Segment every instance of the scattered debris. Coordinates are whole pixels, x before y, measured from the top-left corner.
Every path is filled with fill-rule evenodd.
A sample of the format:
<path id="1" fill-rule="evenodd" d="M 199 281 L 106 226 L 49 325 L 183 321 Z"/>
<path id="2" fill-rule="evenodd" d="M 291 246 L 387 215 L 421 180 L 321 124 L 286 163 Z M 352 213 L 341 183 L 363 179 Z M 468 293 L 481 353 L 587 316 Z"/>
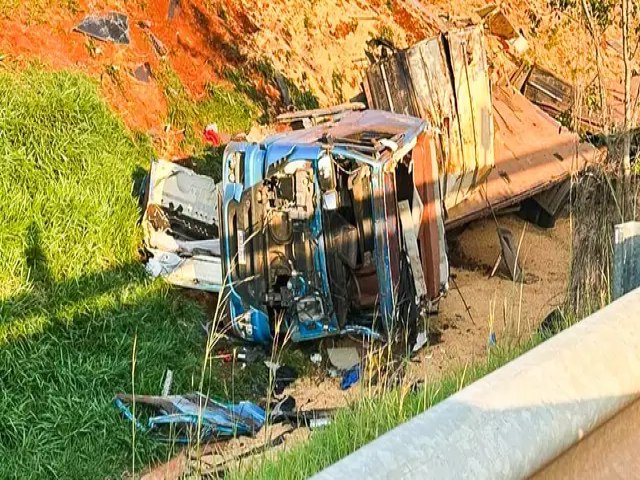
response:
<path id="1" fill-rule="evenodd" d="M 267 431 L 258 435 L 256 441 L 251 443 L 250 445 L 227 449 L 223 451 L 210 451 L 206 452 L 202 455 L 194 455 L 191 461 L 193 465 L 193 471 L 197 473 L 197 478 L 224 478 L 225 473 L 237 467 L 241 460 L 261 453 L 284 443 L 285 437 L 293 431 L 291 425 L 271 425 Z"/>
<path id="2" fill-rule="evenodd" d="M 490 275 L 491 278 L 495 274 L 499 266 L 503 265 L 511 279 L 515 281 L 521 281 L 523 278 L 523 272 L 518 261 L 518 246 L 513 237 L 511 231 L 503 227 L 498 227 L 497 232 L 501 248 L 501 252 L 498 257 Z"/>
<path id="3" fill-rule="evenodd" d="M 496 345 L 497 339 L 495 331 L 491 331 L 489 335 L 488 341 L 488 345 L 489 347 L 494 346 Z"/>
<path id="4" fill-rule="evenodd" d="M 203 137 L 204 141 L 209 143 L 214 146 L 220 146 L 222 142 L 221 137 L 219 133 L 217 124 L 213 123 L 206 126 L 203 133 Z"/>
<path id="5" fill-rule="evenodd" d="M 264 359 L 266 354 L 264 350 L 260 347 L 252 346 L 241 346 L 236 352 L 236 358 L 239 362 L 243 362 L 245 364 L 252 364 L 260 361 Z"/>
<path id="6" fill-rule="evenodd" d="M 282 365 L 278 367 L 275 373 L 274 388 L 274 393 L 278 395 L 282 394 L 285 388 L 296 380 L 298 377 L 296 370 L 291 367 Z"/>
<path id="7" fill-rule="evenodd" d="M 495 4 L 490 4 L 476 11 L 488 28 L 491 34 L 502 39 L 513 50 L 515 54 L 520 55 L 524 54 L 528 49 L 528 43 L 520 30 L 517 30 L 499 6 Z"/>
<path id="8" fill-rule="evenodd" d="M 360 366 L 358 365 L 349 370 L 345 371 L 341 380 L 340 386 L 341 390 L 346 390 L 350 388 L 354 384 L 358 382 L 360 378 Z"/>
<path id="9" fill-rule="evenodd" d="M 108 41 L 120 44 L 130 44 L 128 17 L 124 14 L 116 12 L 111 12 L 104 15 L 90 15 L 85 17 L 74 29 L 75 30 L 97 39 L 104 41 Z"/>
<path id="10" fill-rule="evenodd" d="M 167 369 L 165 373 L 165 374 L 162 391 L 161 395 L 164 397 L 168 396 L 170 394 L 173 378 L 173 372 L 174 371 Z"/>
<path id="11" fill-rule="evenodd" d="M 131 73 L 131 74 L 135 79 L 144 83 L 149 83 L 153 77 L 151 69 L 149 62 L 145 62 L 138 65 Z"/>
<path id="12" fill-rule="evenodd" d="M 144 31 L 152 46 L 155 52 L 161 59 L 166 57 L 168 54 L 168 50 L 162 41 L 154 34 L 147 28 L 144 28 Z"/>
<path id="13" fill-rule="evenodd" d="M 295 398 L 289 395 L 280 400 L 273 403 L 269 411 L 269 416 L 271 421 L 275 423 L 281 421 L 288 419 L 294 411 L 296 406 Z"/>
<path id="14" fill-rule="evenodd" d="M 357 349 L 354 347 L 347 347 L 343 348 L 328 348 L 327 351 L 330 363 L 339 370 L 349 370 L 360 363 L 360 356 Z"/>
<path id="15" fill-rule="evenodd" d="M 234 348 L 231 352 L 221 350 L 211 357 L 214 359 L 220 360 L 224 363 L 229 363 L 235 360 L 241 364 L 243 369 L 249 364 L 255 363 L 264 359 L 265 353 L 263 349 L 256 347 L 243 346 L 238 348 Z M 265 365 L 269 368 L 273 365 L 276 365 L 268 361 L 264 361 Z M 273 371 L 275 372 L 275 367 Z"/>
<path id="16" fill-rule="evenodd" d="M 414 342 L 411 353 L 413 353 L 412 354 L 417 352 L 421 349 L 426 345 L 428 344 L 429 339 L 429 335 L 427 330 L 423 330 L 417 333 L 415 344 Z"/>
<path id="17" fill-rule="evenodd" d="M 295 421 L 297 426 L 304 426 L 312 430 L 313 430 L 325 427 L 331 423 L 335 414 L 335 410 L 316 410 L 300 412 L 296 412 Z"/>
<path id="18" fill-rule="evenodd" d="M 265 410 L 250 402 L 241 402 L 237 404 L 229 404 L 217 402 L 196 391 L 196 394 L 160 396 L 118 394 L 114 400 L 116 406 L 127 419 L 135 423 L 137 429 L 151 435 L 158 440 L 189 444 L 199 434 L 199 441 L 208 441 L 236 435 L 253 435 L 262 427 L 266 419 Z M 129 406 L 135 402 L 136 414 L 144 410 L 151 411 L 145 425 L 131 411 Z"/>
<path id="19" fill-rule="evenodd" d="M 319 353 L 314 353 L 310 355 L 310 360 L 313 364 L 318 365 L 320 365 L 323 359 L 322 355 Z"/>

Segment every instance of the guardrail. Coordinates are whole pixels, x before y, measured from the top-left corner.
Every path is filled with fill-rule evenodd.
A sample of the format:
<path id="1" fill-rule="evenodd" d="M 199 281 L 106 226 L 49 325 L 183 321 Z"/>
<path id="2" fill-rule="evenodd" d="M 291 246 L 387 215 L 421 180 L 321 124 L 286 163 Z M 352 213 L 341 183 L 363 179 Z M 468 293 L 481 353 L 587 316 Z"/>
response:
<path id="1" fill-rule="evenodd" d="M 394 429 L 313 477 L 318 480 L 331 479 L 369 479 L 428 478 L 439 479 L 508 479 L 529 477 L 558 458 L 565 452 L 640 398 L 640 289 L 636 289 L 604 308 L 402 425 Z M 640 419 L 632 408 L 622 413 L 632 419 Z"/>

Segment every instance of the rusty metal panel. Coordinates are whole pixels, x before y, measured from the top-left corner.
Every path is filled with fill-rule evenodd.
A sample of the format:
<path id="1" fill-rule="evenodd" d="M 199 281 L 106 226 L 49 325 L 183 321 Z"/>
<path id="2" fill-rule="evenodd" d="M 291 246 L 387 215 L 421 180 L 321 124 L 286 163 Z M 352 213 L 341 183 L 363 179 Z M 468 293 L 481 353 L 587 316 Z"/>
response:
<path id="1" fill-rule="evenodd" d="M 496 86 L 493 92 L 493 104 L 495 127 L 495 167 L 479 190 L 449 211 L 446 226 L 451 228 L 482 216 L 490 214 L 490 205 L 496 209 L 516 204 L 568 178 L 571 173 L 581 170 L 589 163 L 595 161 L 599 151 L 590 144 L 580 142 L 579 137 L 574 133 L 560 127 L 559 123 L 519 93 L 506 87 Z"/>
<path id="2" fill-rule="evenodd" d="M 478 185 L 485 179 L 494 166 L 493 125 L 491 98 L 491 91 L 482 26 L 474 26 L 458 31 L 452 31 L 447 34 L 455 95 L 462 142 L 462 164 L 457 167 L 462 174 L 459 199 L 466 197 Z"/>
<path id="3" fill-rule="evenodd" d="M 440 295 L 441 285 L 441 246 L 439 240 L 439 225 L 442 221 L 438 207 L 439 199 L 437 193 L 438 186 L 437 181 L 437 170 L 432 148 L 433 137 L 425 133 L 420 136 L 412 152 L 412 160 L 414 167 L 414 184 L 423 204 L 422 217 L 418 229 L 418 233 L 423 271 L 428 295 L 430 300 L 436 299 Z"/>

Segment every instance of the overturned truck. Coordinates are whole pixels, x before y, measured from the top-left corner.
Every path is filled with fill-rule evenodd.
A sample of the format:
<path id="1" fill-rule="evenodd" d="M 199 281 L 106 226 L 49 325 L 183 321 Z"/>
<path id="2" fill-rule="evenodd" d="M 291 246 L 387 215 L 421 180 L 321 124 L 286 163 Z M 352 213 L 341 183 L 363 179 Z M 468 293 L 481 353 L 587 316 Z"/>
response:
<path id="1" fill-rule="evenodd" d="M 414 324 L 421 314 L 435 310 L 439 297 L 447 289 L 448 271 L 444 239 L 444 227 L 433 134 L 424 120 L 382 111 L 366 110 L 347 112 L 338 120 L 331 120 L 311 128 L 278 135 L 259 143 L 233 142 L 226 147 L 223 160 L 223 180 L 216 189 L 218 198 L 200 191 L 209 180 L 170 162 L 153 162 L 150 178 L 150 200 L 145 215 L 147 245 L 154 256 L 147 267 L 153 272 L 166 272 L 170 282 L 224 293 L 233 330 L 244 339 L 267 343 L 277 329 L 287 329 L 294 341 L 310 340 L 349 331 L 387 338 Z M 176 240 L 189 222 L 191 238 Z M 205 237 L 217 228 L 220 240 Z M 163 221 L 158 221 L 158 210 L 165 212 Z M 218 210 L 217 220 L 211 213 Z"/>
<path id="2" fill-rule="evenodd" d="M 335 110 L 302 112 L 286 118 L 302 119 L 304 128 L 272 136 L 259 143 L 230 142 L 224 152 L 222 180 L 219 184 L 173 162 L 153 162 L 144 223 L 146 245 L 152 256 L 146 267 L 154 275 L 162 275 L 174 284 L 220 293 L 235 334 L 249 341 L 269 343 L 276 332 L 287 331 L 296 342 L 345 333 L 357 333 L 379 338 L 410 337 L 421 317 L 437 310 L 438 301 L 448 288 L 449 269 L 446 252 L 445 230 L 557 187 L 575 170 L 583 167 L 595 155 L 596 149 L 583 143 L 517 92 L 500 85 L 492 95 L 481 28 L 474 27 L 423 41 L 407 50 L 397 52 L 371 67 L 364 86 L 369 104 L 381 110 Z M 553 190 L 546 204 L 559 205 Z"/>

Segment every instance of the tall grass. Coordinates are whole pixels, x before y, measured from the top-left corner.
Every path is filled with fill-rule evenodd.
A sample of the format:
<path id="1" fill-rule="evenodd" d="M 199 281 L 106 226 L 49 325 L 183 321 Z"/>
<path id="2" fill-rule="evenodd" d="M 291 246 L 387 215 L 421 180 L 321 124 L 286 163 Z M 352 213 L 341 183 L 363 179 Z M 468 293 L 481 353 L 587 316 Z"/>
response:
<path id="1" fill-rule="evenodd" d="M 150 282 L 138 261 L 136 249 L 139 244 L 138 213 L 131 190 L 132 180 L 146 168 L 153 153 L 143 135 L 131 136 L 99 97 L 97 85 L 82 75 L 66 73 L 50 73 L 35 69 L 19 72 L 0 70 L 0 420 L 0 478 L 119 478 L 135 464 L 138 472 L 151 461 L 167 459 L 172 447 L 151 442 L 145 435 L 137 435 L 133 450 L 130 424 L 120 418 L 111 403 L 114 393 L 131 391 L 133 342 L 136 337 L 135 392 L 158 395 L 165 369 L 174 370 L 173 392 L 182 393 L 198 388 L 206 339 L 201 326 L 207 319 L 201 308 L 170 291 L 162 282 Z M 227 392 L 230 381 L 212 365 L 204 380 L 203 390 L 215 396 Z M 238 397 L 249 394 L 245 373 L 240 372 L 233 383 Z"/>
<path id="2" fill-rule="evenodd" d="M 460 389 L 512 360 L 537 344 L 542 339 L 537 337 L 528 342 L 513 347 L 491 350 L 486 360 L 476 364 L 463 366 L 443 379 L 417 388 L 411 386 L 389 389 L 380 396 L 365 397 L 339 413 L 331 424 L 323 429 L 313 432 L 308 441 L 297 445 L 277 456 L 265 457 L 260 458 L 252 464 L 244 463 L 242 467 L 228 473 L 226 477 L 231 480 L 254 479 L 294 480 L 307 478 L 343 458 L 388 431 L 455 393 Z"/>

